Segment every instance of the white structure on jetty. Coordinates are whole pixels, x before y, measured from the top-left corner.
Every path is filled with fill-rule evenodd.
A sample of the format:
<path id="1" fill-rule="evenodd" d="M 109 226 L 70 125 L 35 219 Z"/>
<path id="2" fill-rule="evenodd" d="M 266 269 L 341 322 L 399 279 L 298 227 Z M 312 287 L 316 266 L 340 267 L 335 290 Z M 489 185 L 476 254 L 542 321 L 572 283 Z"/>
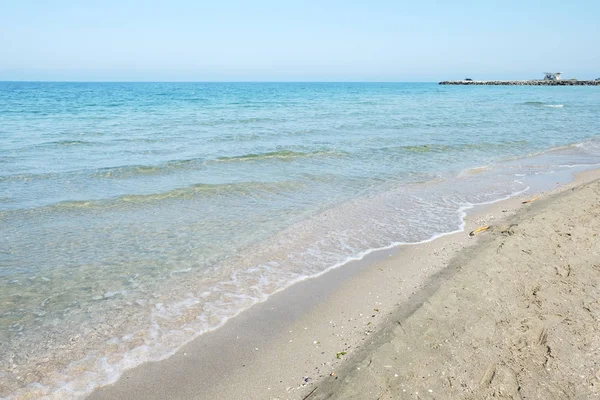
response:
<path id="1" fill-rule="evenodd" d="M 545 72 L 544 80 L 548 81 L 556 81 L 561 80 L 561 77 L 562 73 L 560 72 Z"/>

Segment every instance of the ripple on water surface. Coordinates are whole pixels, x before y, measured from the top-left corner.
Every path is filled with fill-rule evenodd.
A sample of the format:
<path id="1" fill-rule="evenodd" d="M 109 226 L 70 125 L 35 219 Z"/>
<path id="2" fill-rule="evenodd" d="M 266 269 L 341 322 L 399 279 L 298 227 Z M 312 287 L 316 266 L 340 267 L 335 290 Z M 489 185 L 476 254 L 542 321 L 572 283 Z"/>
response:
<path id="1" fill-rule="evenodd" d="M 14 89 L 0 90 L 0 182 L 4 190 L 0 198 L 0 266 L 0 396 L 16 392 L 80 397 L 97 385 L 113 382 L 123 370 L 144 361 L 164 358 L 186 342 L 296 281 L 317 275 L 378 248 L 423 241 L 461 228 L 464 213 L 469 207 L 567 179 L 572 171 L 600 163 L 598 95 L 589 88 L 456 88 L 422 84 L 4 84 Z"/>

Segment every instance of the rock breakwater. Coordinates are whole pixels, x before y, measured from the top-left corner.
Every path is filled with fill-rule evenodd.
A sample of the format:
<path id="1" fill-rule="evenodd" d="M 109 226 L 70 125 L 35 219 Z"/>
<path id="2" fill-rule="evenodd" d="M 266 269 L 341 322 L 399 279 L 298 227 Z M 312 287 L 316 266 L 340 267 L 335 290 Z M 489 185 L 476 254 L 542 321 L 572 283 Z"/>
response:
<path id="1" fill-rule="evenodd" d="M 503 85 L 526 86 L 600 86 L 600 80 L 530 80 L 508 81 L 474 81 L 462 80 L 460 81 L 443 81 L 438 83 L 441 85 Z"/>

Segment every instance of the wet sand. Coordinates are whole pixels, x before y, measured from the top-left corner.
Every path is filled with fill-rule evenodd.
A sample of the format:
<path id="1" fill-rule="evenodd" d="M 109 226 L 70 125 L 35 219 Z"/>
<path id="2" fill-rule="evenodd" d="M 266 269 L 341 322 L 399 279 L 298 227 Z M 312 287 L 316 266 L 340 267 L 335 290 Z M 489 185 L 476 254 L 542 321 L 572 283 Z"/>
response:
<path id="1" fill-rule="evenodd" d="M 303 399 L 307 399 L 476 398 L 587 398 L 600 393 L 600 335 L 598 331 L 600 266 L 598 227 L 600 220 L 600 172 L 592 171 L 581 174 L 573 183 L 539 195 L 541 199 L 524 205 L 521 201 L 537 196 L 530 194 L 472 210 L 467 219 L 465 231 L 442 237 L 432 242 L 373 253 L 366 258 L 294 286 L 251 308 L 215 331 L 199 337 L 167 360 L 145 364 L 126 372 L 116 384 L 95 390 L 90 399 Z M 470 238 L 468 232 L 484 224 L 493 228 Z"/>

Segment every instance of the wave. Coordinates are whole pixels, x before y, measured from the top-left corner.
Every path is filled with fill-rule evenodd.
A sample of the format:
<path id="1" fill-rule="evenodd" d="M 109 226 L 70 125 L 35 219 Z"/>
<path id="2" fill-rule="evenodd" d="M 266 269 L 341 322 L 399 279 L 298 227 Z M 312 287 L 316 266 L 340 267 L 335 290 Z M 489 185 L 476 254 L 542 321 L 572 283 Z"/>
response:
<path id="1" fill-rule="evenodd" d="M 45 147 L 68 146 L 82 146 L 97 145 L 101 143 L 82 140 L 57 140 L 55 141 L 44 142 L 39 144 L 34 145 L 30 146 L 34 148 Z"/>
<path id="2" fill-rule="evenodd" d="M 447 121 L 438 122 L 418 120 L 411 119 L 410 121 L 400 121 L 391 119 L 383 123 L 365 122 L 346 123 L 334 125 L 332 125 L 330 129 L 337 130 L 348 130 L 352 131 L 361 130 L 383 130 L 387 131 L 394 130 L 409 130 L 415 128 L 448 128 L 449 125 Z M 457 128 L 467 128 L 481 125 L 481 122 L 471 121 L 453 121 L 451 126 Z"/>
<path id="3" fill-rule="evenodd" d="M 75 170 L 64 172 L 40 173 L 25 173 L 0 176 L 0 182 L 13 182 L 20 181 L 25 182 L 47 180 L 53 180 L 70 179 L 75 175 L 79 176 L 83 175 L 88 178 L 113 179 L 127 179 L 134 178 L 138 176 L 157 175 L 168 173 L 178 169 L 197 169 L 203 167 L 204 163 L 204 159 L 191 159 L 187 160 L 181 160 L 171 161 L 157 165 L 130 165 L 102 168 L 94 170 Z"/>
<path id="4" fill-rule="evenodd" d="M 483 173 L 492 170 L 492 167 L 488 165 L 484 165 L 482 166 L 474 167 L 466 169 L 460 172 L 456 177 L 461 178 L 475 175 Z"/>
<path id="5" fill-rule="evenodd" d="M 55 173 L 42 173 L 38 174 L 30 173 L 23 173 L 19 174 L 15 174 L 0 176 L 0 182 L 13 182 L 18 181 L 29 182 L 34 180 L 38 180 L 51 179 L 55 178 L 59 175 Z"/>
<path id="6" fill-rule="evenodd" d="M 581 149 L 585 151 L 586 149 L 586 143 L 591 143 L 591 141 L 586 142 L 581 142 L 562 145 L 557 146 L 537 151 L 518 157 L 514 157 L 514 159 L 518 159 L 525 158 L 534 157 L 550 153 L 560 152 L 567 151 L 571 151 L 577 149 Z"/>
<path id="7" fill-rule="evenodd" d="M 114 167 L 109 167 L 96 170 L 90 174 L 92 177 L 101 178 L 127 179 L 142 175 L 156 175 L 165 174 L 183 169 L 202 169 L 205 165 L 205 159 L 201 158 L 193 158 L 189 159 L 167 161 L 167 162 L 155 165 L 129 165 Z"/>
<path id="8" fill-rule="evenodd" d="M 96 146 L 106 144 L 100 142 L 81 140 L 54 140 L 56 141 L 51 141 L 26 145 L 14 150 L 21 151 L 26 151 L 30 149 L 40 149 L 61 147 L 82 146 Z"/>
<path id="9" fill-rule="evenodd" d="M 327 156 L 338 157 L 347 155 L 347 153 L 339 151 L 330 151 L 332 150 L 324 151 L 302 152 L 298 152 L 287 150 L 281 150 L 279 151 L 260 153 L 251 153 L 238 156 L 220 157 L 215 160 L 217 162 L 227 162 L 250 161 L 256 161 L 273 159 L 282 160 L 290 160 L 302 158 L 321 157 L 329 157 Z"/>
<path id="10" fill-rule="evenodd" d="M 200 157 L 168 161 L 154 165 L 126 165 L 84 170 L 76 170 L 61 172 L 39 173 L 24 173 L 0 176 L 0 182 L 27 182 L 43 180 L 55 180 L 70 179 L 75 175 L 80 178 L 101 179 L 134 179 L 141 176 L 164 175 L 172 174 L 182 170 L 201 170 L 220 163 L 234 163 L 272 161 L 286 162 L 312 158 L 334 158 L 349 157 L 350 153 L 339 150 L 324 150 L 308 151 L 278 150 L 269 152 L 244 154 L 235 156 L 224 156 L 216 158 L 206 158 Z M 512 148 L 526 145 L 528 141 L 522 141 L 490 143 L 449 145 L 437 144 L 430 144 L 395 146 L 371 149 L 376 152 L 403 153 L 438 153 L 499 148 Z M 73 141 L 81 144 L 94 142 Z"/>
<path id="11" fill-rule="evenodd" d="M 254 196 L 258 197 L 276 193 L 280 193 L 287 190 L 296 190 L 306 185 L 299 181 L 283 181 L 271 182 L 249 181 L 247 182 L 216 184 L 209 184 L 201 183 L 164 192 L 148 194 L 133 194 L 125 195 L 109 199 L 64 201 L 44 207 L 44 209 L 52 208 L 56 209 L 79 208 L 109 208 L 121 205 L 151 203 L 174 199 L 192 199 L 196 197 L 229 196 Z"/>
<path id="12" fill-rule="evenodd" d="M 0 182 L 44 180 L 53 179 L 60 179 L 61 176 L 84 175 L 91 178 L 110 179 L 129 179 L 139 176 L 156 175 L 173 173 L 179 170 L 197 170 L 204 169 L 209 164 L 232 162 L 272 160 L 288 161 L 305 158 L 322 157 L 343 157 L 349 154 L 342 151 L 326 150 L 307 152 L 300 152 L 288 150 L 279 150 L 279 151 L 260 153 L 252 153 L 236 156 L 226 156 L 210 159 L 200 157 L 194 158 L 167 161 L 156 165 L 127 165 L 101 168 L 93 170 L 77 170 L 62 172 L 37 174 L 33 173 L 16 174 L 0 176 Z"/>
<path id="13" fill-rule="evenodd" d="M 145 143 L 152 144 L 162 142 L 167 138 L 156 138 L 132 137 L 127 138 L 112 138 L 106 141 L 75 140 L 58 140 L 32 144 L 25 145 L 25 146 L 15 149 L 19 151 L 33 149 L 62 147 L 75 146 L 113 146 L 122 143 L 130 143 L 134 144 Z M 85 134 L 85 136 L 106 136 L 106 134 L 101 132 L 90 132 Z"/>
<path id="14" fill-rule="evenodd" d="M 256 141 L 272 135 L 267 135 L 263 133 L 259 134 L 255 133 L 224 133 L 207 139 L 207 142 L 212 143 L 233 142 L 252 141 Z"/>
<path id="15" fill-rule="evenodd" d="M 126 166 L 114 168 L 108 168 L 102 169 L 93 174 L 93 176 L 106 178 L 117 177 L 121 178 L 130 177 L 137 175 L 147 175 L 160 173 L 164 169 L 158 166 L 131 165 L 133 166 Z"/>
<path id="16" fill-rule="evenodd" d="M 323 129 L 307 128 L 293 129 L 289 130 L 285 129 L 278 129 L 276 130 L 264 130 L 259 133 L 250 133 L 228 132 L 222 133 L 213 137 L 205 139 L 211 143 L 234 142 L 269 140 L 272 138 L 278 138 L 284 136 L 300 136 L 309 135 L 327 131 Z"/>
<path id="17" fill-rule="evenodd" d="M 519 141 L 495 142 L 490 142 L 467 144 L 446 145 L 436 144 L 409 145 L 380 148 L 379 150 L 388 151 L 397 151 L 413 153 L 437 153 L 457 151 L 478 150 L 492 149 L 511 148 L 526 146 L 529 142 L 525 140 L 517 140 Z"/>
<path id="18" fill-rule="evenodd" d="M 526 102 L 522 104 L 529 106 L 542 107 L 559 108 L 563 108 L 564 106 L 564 104 L 550 104 L 543 102 L 536 101 L 532 101 L 530 102 Z"/>
<path id="19" fill-rule="evenodd" d="M 301 180 L 294 181 L 288 180 L 271 182 L 251 181 L 232 183 L 222 183 L 216 184 L 200 183 L 174 189 L 163 192 L 139 194 L 128 194 L 110 198 L 101 198 L 86 200 L 67 200 L 40 206 L 28 209 L 32 212 L 38 212 L 45 213 L 59 210 L 92 209 L 99 210 L 146 204 L 151 204 L 171 200 L 192 200 L 198 198 L 225 197 L 239 197 L 256 198 L 283 194 L 281 193 L 302 189 L 307 183 Z M 22 207 L 8 210 L 0 210 L 0 218 L 15 212 L 23 212 Z M 1 203 L 12 200 L 9 198 L 0 198 Z"/>
<path id="20" fill-rule="evenodd" d="M 567 154 L 570 152 L 576 152 L 580 155 L 590 156 L 595 157 L 600 156 L 600 140 L 597 138 L 591 138 L 580 142 L 572 143 L 564 145 L 560 145 L 544 149 L 532 151 L 526 154 L 511 156 L 502 159 L 499 161 L 506 162 L 522 160 L 552 154 Z M 577 164 L 578 166 L 595 165 L 597 164 L 592 162 L 588 163 Z M 564 166 L 564 164 L 560 164 L 559 167 Z"/>
<path id="21" fill-rule="evenodd" d="M 103 178 L 130 178 L 139 175 L 144 175 L 168 173 L 178 170 L 187 169 L 204 169 L 209 164 L 229 162 L 257 161 L 268 160 L 272 159 L 286 161 L 303 158 L 337 156 L 343 156 L 347 154 L 339 151 L 326 151 L 298 152 L 287 150 L 282 150 L 278 151 L 261 153 L 252 153 L 236 156 L 224 156 L 212 159 L 202 158 L 201 157 L 195 158 L 168 161 L 164 163 L 156 165 L 136 165 L 116 167 L 112 167 L 100 170 L 92 175 Z"/>
<path id="22" fill-rule="evenodd" d="M 444 145 L 428 144 L 423 145 L 405 146 L 401 146 L 397 149 L 415 153 L 425 153 L 440 152 L 444 152 L 450 150 L 454 148 L 453 146 Z"/>
<path id="23" fill-rule="evenodd" d="M 64 146 L 85 145 L 94 144 L 93 142 L 78 140 L 59 140 L 61 141 L 56 141 L 44 143 L 44 144 L 53 145 Z"/>
<path id="24" fill-rule="evenodd" d="M 201 120 L 197 121 L 197 125 L 210 127 L 226 125 L 246 124 L 267 123 L 276 123 L 282 121 L 276 118 L 262 117 L 249 117 L 247 118 L 233 118 L 231 119 L 225 118 L 209 120 Z"/>

